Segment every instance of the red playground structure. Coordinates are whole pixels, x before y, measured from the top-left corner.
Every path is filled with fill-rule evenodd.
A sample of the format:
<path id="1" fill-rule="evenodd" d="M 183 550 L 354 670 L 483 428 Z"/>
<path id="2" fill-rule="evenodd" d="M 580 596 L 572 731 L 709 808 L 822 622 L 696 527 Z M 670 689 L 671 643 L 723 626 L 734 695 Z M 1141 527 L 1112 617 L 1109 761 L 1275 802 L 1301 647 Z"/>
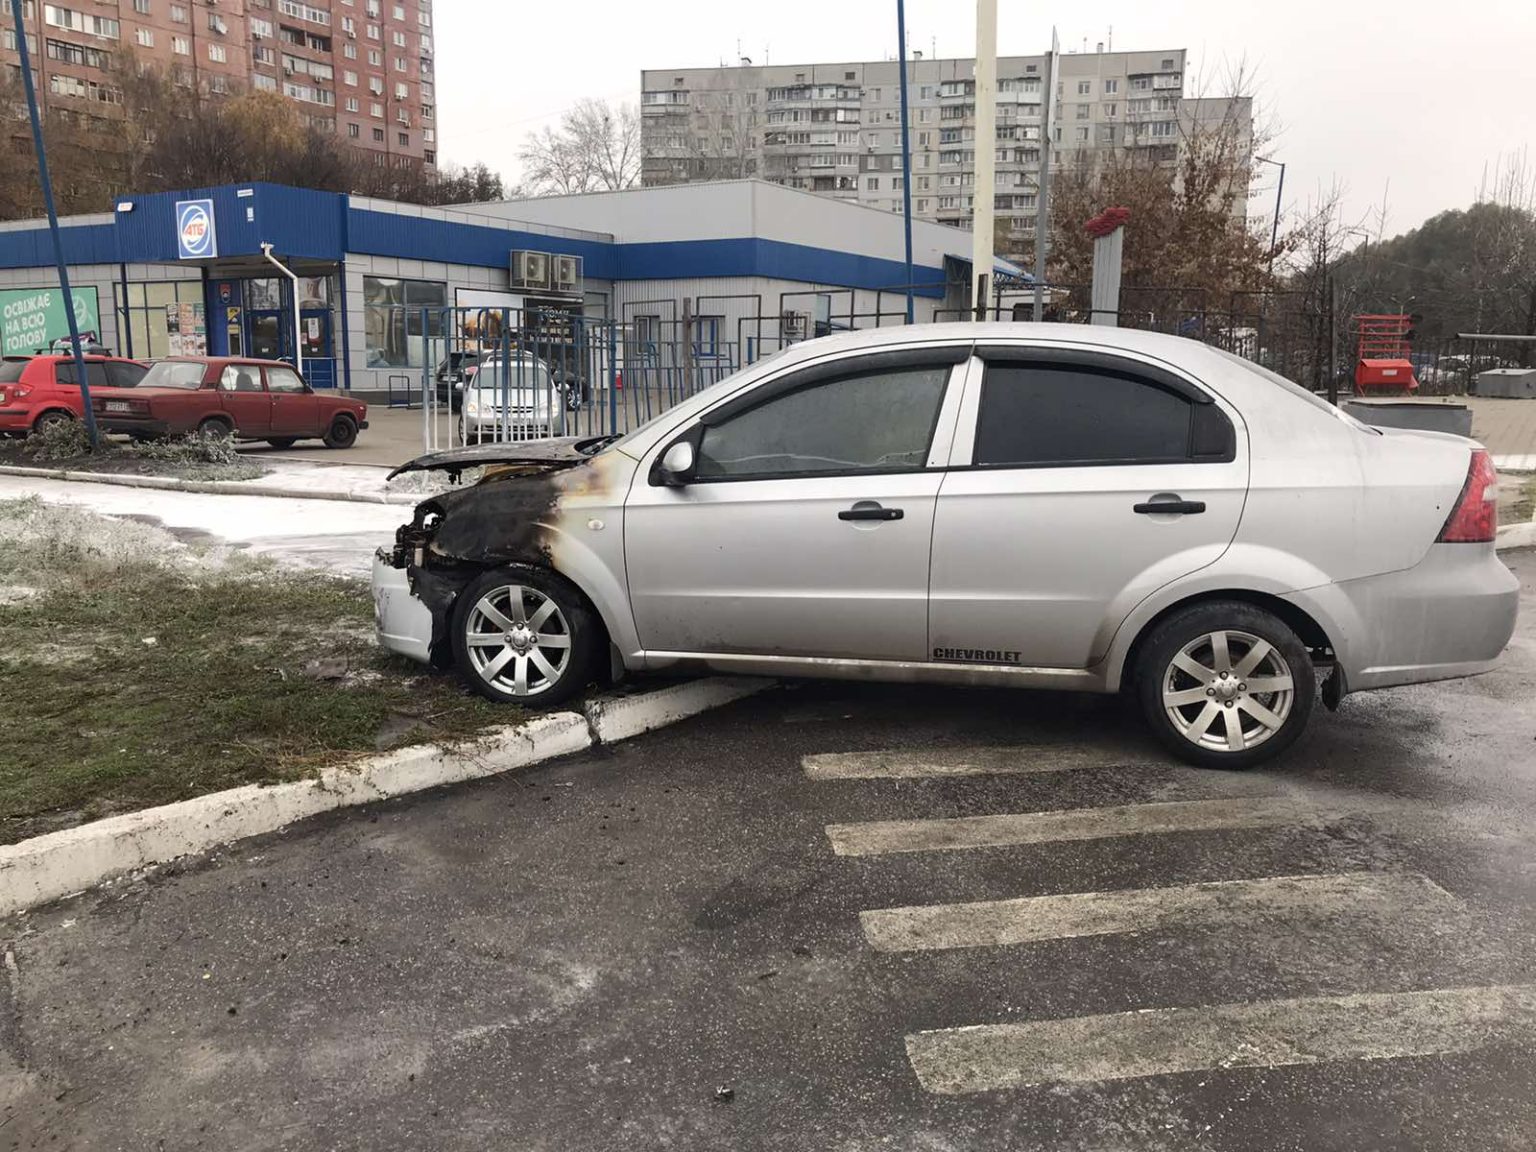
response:
<path id="1" fill-rule="evenodd" d="M 1353 318 L 1358 344 L 1355 378 L 1356 394 L 1374 391 L 1411 393 L 1419 389 L 1410 358 L 1410 337 L 1412 329 L 1412 317 L 1406 314 L 1367 315 L 1357 315 Z"/>

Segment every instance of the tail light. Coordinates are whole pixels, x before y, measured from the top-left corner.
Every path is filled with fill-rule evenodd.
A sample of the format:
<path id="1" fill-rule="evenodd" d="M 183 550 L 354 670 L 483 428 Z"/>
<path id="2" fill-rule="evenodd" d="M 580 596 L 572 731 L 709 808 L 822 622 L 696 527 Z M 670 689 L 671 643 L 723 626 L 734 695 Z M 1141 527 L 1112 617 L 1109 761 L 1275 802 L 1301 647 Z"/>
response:
<path id="1" fill-rule="evenodd" d="M 31 386 L 26 384 L 17 384 L 10 387 L 10 393 L 12 398 L 17 400 L 24 399 L 30 396 L 33 390 Z"/>
<path id="2" fill-rule="evenodd" d="M 1495 540 L 1497 532 L 1497 501 L 1498 477 L 1488 452 L 1484 450 L 1475 450 L 1472 455 L 1467 477 L 1460 496 L 1438 538 L 1440 543 L 1487 543 Z"/>

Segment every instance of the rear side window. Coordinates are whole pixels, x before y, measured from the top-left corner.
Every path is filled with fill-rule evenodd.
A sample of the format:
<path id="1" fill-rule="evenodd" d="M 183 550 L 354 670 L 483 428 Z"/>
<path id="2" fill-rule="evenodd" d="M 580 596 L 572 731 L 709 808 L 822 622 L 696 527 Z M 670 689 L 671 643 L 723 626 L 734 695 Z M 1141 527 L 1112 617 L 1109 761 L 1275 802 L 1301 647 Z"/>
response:
<path id="1" fill-rule="evenodd" d="M 78 386 L 78 379 L 75 364 L 71 361 L 61 361 L 55 364 L 55 379 L 58 385 Z M 90 387 L 107 387 L 108 383 L 105 364 L 100 361 L 86 362 L 86 378 Z"/>
<path id="2" fill-rule="evenodd" d="M 114 387 L 128 388 L 137 386 L 146 374 L 148 370 L 143 366 L 129 362 L 108 362 L 106 366 L 108 378 Z"/>
<path id="3" fill-rule="evenodd" d="M 949 366 L 855 372 L 782 394 L 703 429 L 695 475 L 701 478 L 738 478 L 840 473 L 913 471 L 924 468 L 950 372 Z"/>
<path id="4" fill-rule="evenodd" d="M 1200 404 L 1129 372 L 1064 363 L 989 363 L 984 378 L 973 461 L 978 466 L 1042 467 L 1093 464 L 1126 464 L 1229 458 L 1232 426 L 1213 404 Z"/>
<path id="5" fill-rule="evenodd" d="M 29 361 L 24 359 L 20 360 L 7 359 L 0 363 L 0 384 L 19 383 Z"/>

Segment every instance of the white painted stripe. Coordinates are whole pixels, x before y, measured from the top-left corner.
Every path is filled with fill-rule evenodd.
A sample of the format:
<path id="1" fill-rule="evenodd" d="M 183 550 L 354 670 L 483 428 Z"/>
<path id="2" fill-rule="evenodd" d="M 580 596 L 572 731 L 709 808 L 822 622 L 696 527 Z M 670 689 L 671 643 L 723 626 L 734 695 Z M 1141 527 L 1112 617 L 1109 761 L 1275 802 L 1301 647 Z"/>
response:
<path id="1" fill-rule="evenodd" d="M 1330 875 L 1268 877 L 1157 888 L 1063 894 L 985 902 L 892 908 L 859 913 L 867 942 L 882 952 L 984 947 L 1172 928 L 1263 922 L 1273 917 L 1333 917 L 1359 910 L 1405 917 L 1426 913 L 1437 914 L 1457 904 L 1451 895 L 1424 876 L 1360 872 Z"/>
<path id="2" fill-rule="evenodd" d="M 1498 1043 L 1536 1041 L 1536 984 L 1310 998 L 1202 1007 L 1176 1008 L 923 1032 L 906 1037 L 908 1056 L 923 1088 L 936 1094 L 961 1094 L 1050 1083 L 1110 1081 L 1177 1073 L 1463 1053 Z"/>
<path id="3" fill-rule="evenodd" d="M 818 780 L 945 777 L 1042 773 L 1102 768 L 1144 767 L 1164 763 L 1142 751 L 1113 752 L 1081 744 L 1062 744 L 1015 747 L 982 747 L 918 751 L 906 750 L 819 754 L 803 757 L 802 764 L 807 777 Z"/>
<path id="4" fill-rule="evenodd" d="M 1138 834 L 1264 827 L 1296 822 L 1318 813 L 1287 796 L 1148 803 L 1137 805 L 928 820 L 857 823 L 827 826 L 826 832 L 837 856 L 862 856 L 892 853 L 1023 845 L 1104 838 Z"/>

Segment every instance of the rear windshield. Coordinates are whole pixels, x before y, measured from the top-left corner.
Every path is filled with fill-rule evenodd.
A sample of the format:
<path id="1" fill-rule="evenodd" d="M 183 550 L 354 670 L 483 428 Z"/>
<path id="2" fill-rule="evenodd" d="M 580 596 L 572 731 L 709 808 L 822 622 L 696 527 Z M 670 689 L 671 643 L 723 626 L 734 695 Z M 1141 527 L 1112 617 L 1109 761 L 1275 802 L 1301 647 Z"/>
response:
<path id="1" fill-rule="evenodd" d="M 29 361 L 25 359 L 7 359 L 0 363 L 0 383 L 18 383 Z"/>
<path id="2" fill-rule="evenodd" d="M 193 390 L 200 388 L 207 368 L 202 363 L 174 362 L 165 361 L 152 366 L 140 383 L 139 387 L 154 387 Z"/>

